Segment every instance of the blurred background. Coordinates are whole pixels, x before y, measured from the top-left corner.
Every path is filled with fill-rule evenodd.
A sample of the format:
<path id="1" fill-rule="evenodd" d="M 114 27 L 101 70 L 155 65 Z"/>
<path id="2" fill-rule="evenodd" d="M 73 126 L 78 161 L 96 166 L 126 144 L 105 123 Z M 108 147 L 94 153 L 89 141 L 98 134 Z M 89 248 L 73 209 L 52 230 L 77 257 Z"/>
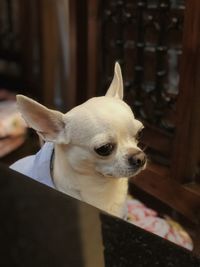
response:
<path id="1" fill-rule="evenodd" d="M 24 94 L 37 100 L 51 108 L 55 108 L 65 112 L 84 101 L 90 97 L 104 94 L 110 83 L 113 76 L 114 61 L 119 61 L 123 71 L 125 91 L 125 99 L 133 109 L 136 117 L 142 120 L 148 129 L 145 133 L 145 144 L 154 160 L 169 167 L 173 149 L 170 144 L 173 140 L 173 136 L 176 125 L 176 106 L 178 94 L 179 82 L 180 59 L 182 54 L 182 43 L 185 2 L 180 0 L 162 1 L 155 0 L 143 1 L 96 1 L 44 0 L 40 1 L 34 0 L 27 1 L 11 0 L 2 0 L 0 11 L 1 34 L 0 43 L 0 99 L 12 99 L 16 93 Z"/>
<path id="2" fill-rule="evenodd" d="M 108 87 L 113 76 L 114 64 L 117 60 L 121 64 L 124 80 L 125 100 L 132 108 L 136 117 L 144 123 L 145 129 L 141 138 L 141 145 L 149 156 L 149 164 L 147 170 L 137 177 L 130 180 L 130 194 L 158 212 L 162 218 L 168 216 L 186 228 L 192 238 L 196 251 L 200 249 L 199 239 L 200 175 L 199 171 L 200 163 L 199 121 L 200 117 L 199 108 L 200 94 L 198 90 L 200 73 L 199 64 L 199 47 L 200 5 L 199 1 L 173 0 L 36 0 L 0 0 L 0 161 L 9 164 L 27 155 L 35 153 L 40 147 L 38 138 L 32 131 L 27 129 L 16 109 L 15 95 L 20 93 L 31 97 L 49 107 L 65 112 L 89 98 L 94 96 L 103 95 Z"/>

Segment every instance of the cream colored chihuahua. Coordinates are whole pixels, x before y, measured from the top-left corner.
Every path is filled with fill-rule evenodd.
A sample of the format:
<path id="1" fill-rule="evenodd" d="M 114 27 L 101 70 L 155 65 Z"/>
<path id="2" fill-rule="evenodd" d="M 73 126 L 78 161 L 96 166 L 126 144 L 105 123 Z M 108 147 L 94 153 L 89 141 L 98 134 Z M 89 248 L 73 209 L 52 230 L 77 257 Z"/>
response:
<path id="1" fill-rule="evenodd" d="M 120 66 L 116 63 L 112 82 L 105 96 L 92 98 L 64 114 L 57 111 L 51 110 L 27 97 L 20 95 L 17 96 L 17 101 L 20 112 L 30 127 L 36 130 L 41 137 L 46 141 L 40 152 L 33 156 L 27 157 L 13 164 L 11 168 L 16 170 L 69 195 L 93 205 L 111 214 L 122 218 L 124 214 L 124 206 L 127 194 L 128 182 L 128 178 L 137 174 L 146 167 L 146 157 L 142 150 L 137 146 L 138 142 L 138 134 L 143 128 L 142 123 L 136 120 L 129 106 L 123 100 L 123 81 Z"/>

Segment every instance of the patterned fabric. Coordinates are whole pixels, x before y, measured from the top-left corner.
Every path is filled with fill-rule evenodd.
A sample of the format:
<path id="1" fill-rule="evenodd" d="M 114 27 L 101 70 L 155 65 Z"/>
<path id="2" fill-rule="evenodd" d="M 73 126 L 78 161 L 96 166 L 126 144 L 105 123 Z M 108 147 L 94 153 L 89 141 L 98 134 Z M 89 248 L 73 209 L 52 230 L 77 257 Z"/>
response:
<path id="1" fill-rule="evenodd" d="M 182 226 L 168 217 L 161 218 L 156 211 L 149 208 L 144 205 L 143 203 L 136 199 L 129 197 L 128 202 L 127 200 L 128 214 L 128 221 L 142 228 L 159 236 L 177 244 L 189 250 L 193 250 L 193 244 L 191 239 L 187 232 L 182 228 Z"/>
<path id="2" fill-rule="evenodd" d="M 0 104 L 0 138 L 11 137 L 23 135 L 26 133 L 26 125 L 20 114 L 17 109 L 17 106 L 15 101 L 1 101 Z"/>

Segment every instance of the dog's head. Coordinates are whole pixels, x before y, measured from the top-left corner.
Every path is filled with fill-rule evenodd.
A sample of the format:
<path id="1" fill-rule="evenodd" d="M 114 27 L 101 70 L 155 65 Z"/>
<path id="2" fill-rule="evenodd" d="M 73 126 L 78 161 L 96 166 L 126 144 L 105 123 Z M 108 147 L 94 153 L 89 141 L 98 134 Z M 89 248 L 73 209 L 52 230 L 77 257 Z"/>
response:
<path id="1" fill-rule="evenodd" d="M 19 108 L 24 118 L 30 127 L 34 129 L 41 135 L 44 140 L 53 142 L 59 146 L 62 152 L 64 157 L 75 171 L 81 174 L 93 175 L 97 174 L 106 177 L 129 177 L 136 174 L 146 166 L 146 157 L 142 150 L 137 146 L 139 134 L 143 128 L 142 123 L 135 118 L 130 108 L 123 100 L 123 84 L 120 66 L 116 62 L 113 80 L 105 96 L 101 97 L 92 98 L 71 110 L 65 114 L 49 109 L 27 97 L 20 95 L 16 96 Z"/>

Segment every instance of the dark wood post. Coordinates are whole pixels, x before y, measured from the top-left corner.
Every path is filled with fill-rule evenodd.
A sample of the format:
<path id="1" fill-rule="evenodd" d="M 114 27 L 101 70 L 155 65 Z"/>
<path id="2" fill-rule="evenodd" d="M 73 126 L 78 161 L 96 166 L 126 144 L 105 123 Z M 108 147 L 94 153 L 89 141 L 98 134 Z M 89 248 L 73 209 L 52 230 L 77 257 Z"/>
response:
<path id="1" fill-rule="evenodd" d="M 185 18 L 183 40 L 183 52 L 181 66 L 180 83 L 177 110 L 177 123 L 176 132 L 173 149 L 173 157 L 171 165 L 171 176 L 176 180 L 180 182 L 194 182 L 195 172 L 196 171 L 200 146 L 200 69 L 200 2 L 197 0 L 186 1 Z"/>

